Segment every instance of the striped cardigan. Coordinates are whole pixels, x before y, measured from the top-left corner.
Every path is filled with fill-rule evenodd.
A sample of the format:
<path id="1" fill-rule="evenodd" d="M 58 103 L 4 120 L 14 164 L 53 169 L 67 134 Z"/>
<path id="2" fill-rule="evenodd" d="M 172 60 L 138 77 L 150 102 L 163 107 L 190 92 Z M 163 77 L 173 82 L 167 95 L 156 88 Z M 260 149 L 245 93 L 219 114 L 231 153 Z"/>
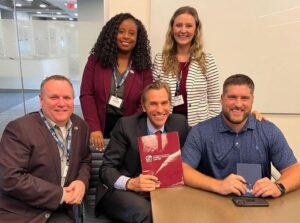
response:
<path id="1" fill-rule="evenodd" d="M 219 75 L 217 67 L 213 55 L 208 53 L 206 56 L 207 72 L 205 75 L 201 73 L 200 67 L 198 63 L 192 60 L 189 69 L 187 77 L 186 87 L 187 95 L 187 117 L 189 126 L 193 126 L 203 121 L 215 116 L 219 114 L 220 110 L 220 98 L 219 79 Z M 154 80 L 160 80 L 169 84 L 171 92 L 172 98 L 171 104 L 173 104 L 174 97 L 176 88 L 176 77 L 172 77 L 172 74 L 164 75 L 162 69 L 162 65 L 163 61 L 161 52 L 155 56 L 153 67 L 153 76 Z M 172 112 L 173 106 L 171 110 Z"/>

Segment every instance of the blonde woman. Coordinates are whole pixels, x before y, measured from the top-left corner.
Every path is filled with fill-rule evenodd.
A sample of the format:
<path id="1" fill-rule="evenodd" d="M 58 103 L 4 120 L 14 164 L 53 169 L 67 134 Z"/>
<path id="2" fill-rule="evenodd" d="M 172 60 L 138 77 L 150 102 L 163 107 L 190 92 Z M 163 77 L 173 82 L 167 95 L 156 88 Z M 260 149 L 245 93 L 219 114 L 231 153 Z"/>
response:
<path id="1" fill-rule="evenodd" d="M 219 73 L 213 55 L 203 51 L 202 30 L 202 26 L 197 12 L 193 7 L 185 6 L 176 10 L 170 21 L 162 53 L 157 54 L 154 61 L 153 70 L 154 80 L 158 79 L 169 84 L 172 96 L 172 112 L 182 114 L 188 118 L 188 123 L 191 127 L 200 122 L 217 115 L 220 111 L 220 102 Z"/>
<path id="2" fill-rule="evenodd" d="M 203 51 L 202 30 L 202 26 L 196 9 L 187 5 L 176 10 L 169 23 L 169 27 L 166 35 L 166 39 L 163 48 L 163 52 L 156 55 L 153 66 L 153 74 L 154 80 L 158 79 L 169 84 L 171 90 L 172 100 L 171 112 L 186 115 L 189 126 L 193 126 L 200 122 L 215 116 L 219 114 L 220 110 L 220 100 L 219 73 L 213 55 Z M 260 112 L 254 111 L 251 113 L 259 120 L 265 119 Z"/>

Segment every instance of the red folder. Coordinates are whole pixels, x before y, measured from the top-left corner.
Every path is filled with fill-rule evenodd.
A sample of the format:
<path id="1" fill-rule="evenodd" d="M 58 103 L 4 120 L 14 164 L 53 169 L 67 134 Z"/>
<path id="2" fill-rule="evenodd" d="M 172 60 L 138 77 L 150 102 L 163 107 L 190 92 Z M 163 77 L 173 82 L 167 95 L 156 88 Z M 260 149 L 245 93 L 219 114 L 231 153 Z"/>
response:
<path id="1" fill-rule="evenodd" d="M 140 155 L 142 170 L 143 175 L 155 175 L 159 180 L 161 188 L 172 187 L 182 185 L 184 184 L 183 179 L 183 173 L 182 166 L 181 153 L 179 139 L 177 132 L 170 132 L 157 135 L 150 135 L 139 137 L 138 140 Z"/>

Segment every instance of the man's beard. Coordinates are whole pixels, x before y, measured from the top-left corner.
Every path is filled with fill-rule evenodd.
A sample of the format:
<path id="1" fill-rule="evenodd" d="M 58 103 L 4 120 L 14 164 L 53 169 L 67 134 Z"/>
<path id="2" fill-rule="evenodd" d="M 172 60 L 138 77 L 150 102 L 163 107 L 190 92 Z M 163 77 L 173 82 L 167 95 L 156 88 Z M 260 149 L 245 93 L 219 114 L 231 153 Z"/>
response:
<path id="1" fill-rule="evenodd" d="M 229 122 L 233 124 L 240 124 L 242 123 L 249 117 L 250 113 L 250 112 L 245 113 L 242 118 L 242 119 L 235 120 L 234 118 L 231 118 L 230 112 L 225 112 L 223 111 L 224 118 Z"/>

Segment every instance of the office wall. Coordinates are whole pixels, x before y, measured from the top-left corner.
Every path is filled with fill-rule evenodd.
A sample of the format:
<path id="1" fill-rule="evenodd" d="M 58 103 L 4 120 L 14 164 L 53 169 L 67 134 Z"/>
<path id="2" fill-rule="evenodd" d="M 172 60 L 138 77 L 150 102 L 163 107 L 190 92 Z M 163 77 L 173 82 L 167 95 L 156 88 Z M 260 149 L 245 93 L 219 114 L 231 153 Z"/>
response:
<path id="1" fill-rule="evenodd" d="M 124 0 L 126 1 L 120 0 L 104 0 L 105 14 L 105 21 L 117 14 L 123 12 L 128 12 L 135 16 L 137 18 L 141 20 L 147 30 L 149 31 L 150 27 L 150 7 L 151 1 L 149 0 L 138 0 L 140 1 L 134 0 Z"/>
<path id="2" fill-rule="evenodd" d="M 300 136 L 299 138 L 300 130 L 300 115 L 283 115 L 285 114 L 279 115 L 280 114 L 275 115 L 267 114 L 266 116 L 268 120 L 269 120 L 276 124 L 281 130 L 285 136 L 290 146 L 293 150 L 297 157 L 299 162 L 300 162 Z"/>
<path id="3" fill-rule="evenodd" d="M 290 0 L 286 1 L 278 0 L 269 1 L 265 0 L 248 1 L 232 0 L 213 0 L 209 1 L 205 0 L 178 0 L 174 1 L 170 0 L 151 0 L 151 17 L 150 21 L 151 41 L 154 52 L 160 51 L 169 19 L 173 13 L 179 6 L 190 5 L 194 7 L 198 10 L 200 18 L 203 24 L 205 46 L 206 50 L 213 53 L 216 58 L 222 80 L 234 73 L 243 73 L 247 74 L 253 78 L 257 87 L 255 94 L 257 97 L 254 107 L 261 111 L 271 113 L 295 113 L 300 114 L 300 104 L 298 87 L 300 83 L 300 77 L 299 73 L 300 69 L 299 57 L 300 49 L 300 40 L 299 36 L 300 30 L 300 4 L 298 0 Z"/>

